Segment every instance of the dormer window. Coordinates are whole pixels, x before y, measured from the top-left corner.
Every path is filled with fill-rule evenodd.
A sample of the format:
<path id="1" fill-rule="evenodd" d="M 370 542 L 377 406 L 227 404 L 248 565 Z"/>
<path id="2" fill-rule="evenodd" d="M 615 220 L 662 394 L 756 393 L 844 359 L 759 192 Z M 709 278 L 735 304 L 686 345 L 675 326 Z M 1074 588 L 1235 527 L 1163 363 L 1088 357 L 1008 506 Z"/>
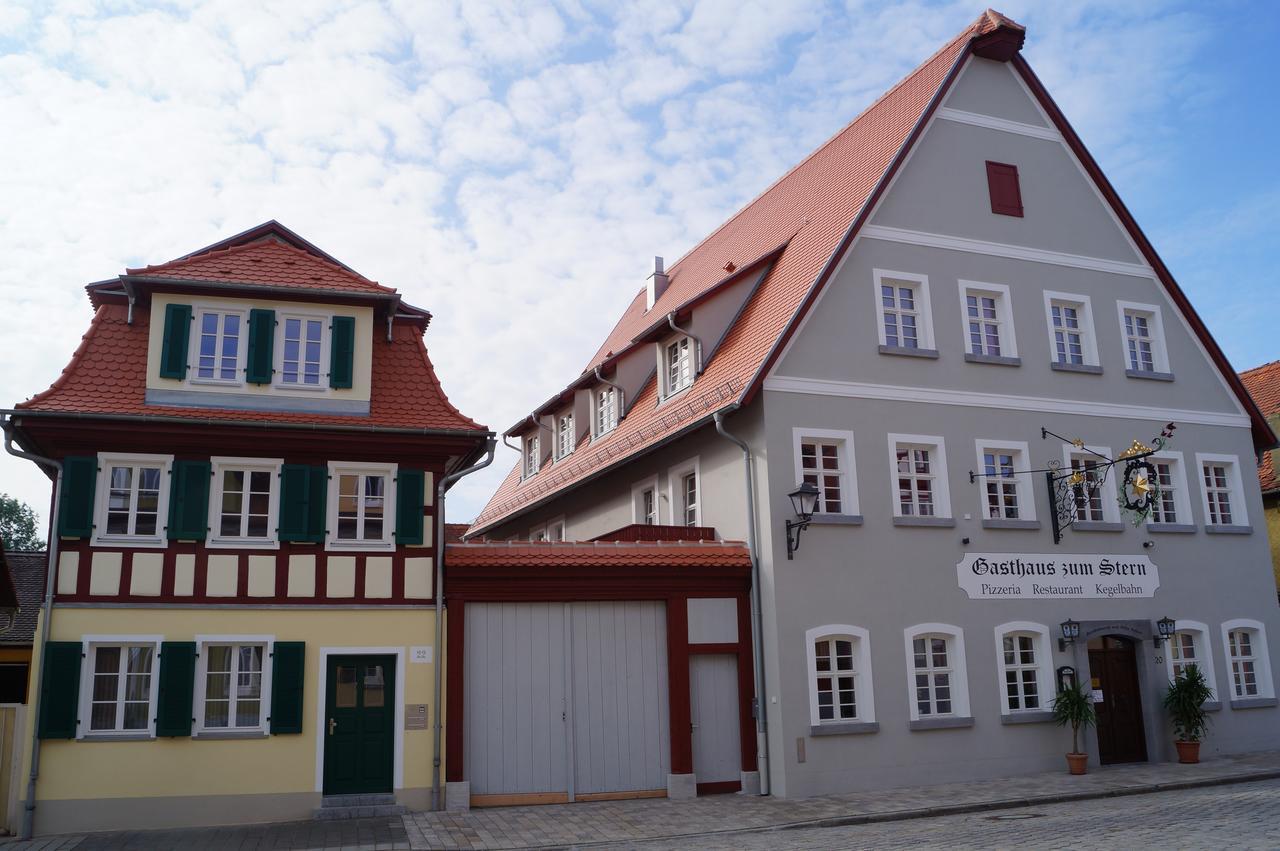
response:
<path id="1" fill-rule="evenodd" d="M 663 398 L 670 397 L 690 387 L 694 380 L 693 344 L 691 338 L 683 336 L 663 346 Z"/>
<path id="2" fill-rule="evenodd" d="M 541 454 L 539 434 L 536 432 L 524 438 L 523 443 L 523 455 L 522 478 L 528 478 L 534 475 L 539 471 Z"/>
<path id="3" fill-rule="evenodd" d="M 598 438 L 612 430 L 618 425 L 618 399 L 616 389 L 605 386 L 593 391 L 592 398 L 593 416 L 592 420 L 593 436 Z"/>
<path id="4" fill-rule="evenodd" d="M 556 442 L 555 447 L 557 460 L 563 459 L 573 452 L 576 444 L 575 414 L 571 411 L 558 417 L 556 421 Z"/>
<path id="5" fill-rule="evenodd" d="M 325 336 L 325 320 L 318 317 L 294 316 L 281 316 L 282 337 L 280 375 L 281 383 L 288 386 L 321 387 L 321 367 Z"/>
<path id="6" fill-rule="evenodd" d="M 196 366 L 193 379 L 200 382 L 217 382 L 240 383 L 242 376 L 241 370 L 242 332 L 245 323 L 243 313 L 236 311 L 212 310 L 199 310 L 197 316 L 198 333 L 195 341 L 196 351 L 193 360 Z"/>

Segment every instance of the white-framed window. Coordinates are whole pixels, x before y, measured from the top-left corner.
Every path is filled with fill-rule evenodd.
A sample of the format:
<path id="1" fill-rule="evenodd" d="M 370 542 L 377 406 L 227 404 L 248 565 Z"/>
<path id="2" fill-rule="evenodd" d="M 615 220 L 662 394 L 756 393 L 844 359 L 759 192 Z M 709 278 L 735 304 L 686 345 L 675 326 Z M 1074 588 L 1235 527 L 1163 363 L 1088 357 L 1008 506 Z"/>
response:
<path id="1" fill-rule="evenodd" d="M 868 629 L 849 625 L 826 625 L 806 630 L 806 655 L 812 726 L 855 722 L 870 723 L 875 721 L 873 682 Z"/>
<path id="2" fill-rule="evenodd" d="M 1233 700 L 1244 700 L 1275 697 L 1265 627 L 1261 622 L 1249 619 L 1234 619 L 1222 623 L 1223 645 L 1228 665 L 1228 676 L 1229 692 Z"/>
<path id="3" fill-rule="evenodd" d="M 199 656 L 195 697 L 196 733 L 227 732 L 266 733 L 270 705 L 271 662 L 274 636 L 196 636 Z"/>
<path id="4" fill-rule="evenodd" d="M 566 524 L 565 519 L 563 516 L 547 522 L 545 540 L 552 542 L 563 542 L 565 539 L 565 532 Z"/>
<path id="5" fill-rule="evenodd" d="M 329 491 L 327 549 L 394 549 L 394 531 L 395 481 L 397 466 L 393 464 L 365 464 L 346 462 L 329 462 Z"/>
<path id="6" fill-rule="evenodd" d="M 277 536 L 279 488 L 278 484 L 282 459 L 215 457 L 211 458 L 212 474 L 210 499 L 209 546 L 258 546 L 275 548 L 278 544 Z"/>
<path id="7" fill-rule="evenodd" d="M 658 478 L 656 476 L 633 485 L 631 489 L 633 514 L 633 523 L 643 525 L 660 525 L 659 493 Z"/>
<path id="8" fill-rule="evenodd" d="M 1205 623 L 1178 618 L 1176 622 L 1176 633 L 1167 643 L 1166 663 L 1168 675 L 1171 680 L 1181 675 L 1187 667 L 1194 665 L 1198 667 L 1204 676 L 1209 687 L 1214 693 L 1210 700 L 1217 700 L 1216 683 L 1208 627 Z"/>
<path id="9" fill-rule="evenodd" d="M 195 383 L 243 384 L 244 353 L 247 330 L 245 311 L 222 308 L 204 307 L 197 305 L 189 359 L 188 381 Z"/>
<path id="10" fill-rule="evenodd" d="M 1002 714 L 1007 715 L 1022 712 L 1048 711 L 1054 695 L 1052 673 L 1052 660 L 1048 628 L 1042 624 L 1018 621 L 999 625 L 995 629 L 996 652 Z"/>
<path id="11" fill-rule="evenodd" d="M 1067 366 L 1099 366 L 1099 362 L 1091 303 L 1089 296 L 1045 290 L 1044 296 L 1051 362 Z"/>
<path id="12" fill-rule="evenodd" d="M 1017 357 L 1016 340 L 1010 302 L 1010 291 L 1007 285 L 960 280 L 959 284 L 967 352 L 971 355 L 1010 358 Z"/>
<path id="13" fill-rule="evenodd" d="M 172 455 L 131 455 L 99 452 L 93 543 L 159 547 L 165 545 L 165 531 L 167 523 Z"/>
<path id="14" fill-rule="evenodd" d="M 522 439 L 522 478 L 528 478 L 538 474 L 540 467 L 542 454 L 540 436 L 540 432 L 536 430 Z"/>
<path id="15" fill-rule="evenodd" d="M 976 442 L 978 469 L 981 474 L 982 518 L 989 520 L 1011 520 L 1034 521 L 1036 517 L 1033 487 L 1029 467 L 1029 450 L 1026 442 L 1008 441 L 995 441 L 979 439 Z"/>
<path id="16" fill-rule="evenodd" d="M 1141 304 L 1125 301 L 1118 301 L 1117 306 L 1124 345 L 1126 370 L 1136 373 L 1169 373 L 1169 366 L 1161 310 L 1157 305 Z"/>
<path id="17" fill-rule="evenodd" d="M 944 439 L 937 436 L 888 434 L 891 478 L 894 484 L 894 517 L 932 517 L 949 518 L 951 514 Z"/>
<path id="18" fill-rule="evenodd" d="M 547 527 L 544 525 L 540 525 L 530 529 L 529 540 L 532 542 L 543 542 L 547 540 Z"/>
<path id="19" fill-rule="evenodd" d="M 577 438 L 574 413 L 570 411 L 556 418 L 556 460 L 563 459 L 573 452 L 576 446 Z"/>
<path id="20" fill-rule="evenodd" d="M 966 717 L 970 715 L 963 632 L 960 628 L 945 624 L 928 623 L 915 625 L 904 630 L 907 666 L 910 720 L 915 721 L 939 717 Z"/>
<path id="21" fill-rule="evenodd" d="M 80 719 L 88 719 L 78 729 L 77 736 L 125 736 L 154 735 L 154 721 L 156 713 L 157 679 L 161 636 L 86 636 L 82 639 L 85 661 L 82 671 Z"/>
<path id="22" fill-rule="evenodd" d="M 1200 475 L 1202 502 L 1207 526 L 1245 526 L 1249 524 L 1245 503 L 1245 499 L 1237 456 L 1207 453 L 1196 453 L 1196 460 Z"/>
<path id="23" fill-rule="evenodd" d="M 927 276 L 879 269 L 873 269 L 879 341 L 880 345 L 892 348 L 931 350 L 935 348 Z"/>
<path id="24" fill-rule="evenodd" d="M 1147 522 L 1153 524 L 1188 524 L 1192 522 L 1189 494 L 1185 474 L 1185 469 L 1182 452 L 1163 450 L 1147 459 L 1156 470 L 1155 481 L 1159 491 L 1152 504 L 1152 510 Z"/>
<path id="25" fill-rule="evenodd" d="M 856 480 L 854 437 L 852 431 L 840 430 L 794 428 L 793 435 L 797 484 L 808 482 L 816 486 L 819 494 L 814 513 L 838 515 L 858 515 L 860 511 Z"/>
<path id="26" fill-rule="evenodd" d="M 1076 447 L 1069 445 L 1064 448 L 1064 465 L 1080 478 L 1070 486 L 1075 522 L 1120 523 L 1117 486 L 1113 480 L 1117 471 L 1107 469 L 1105 459 L 1110 457 L 1110 447 L 1096 446 Z M 1095 486 L 1105 476 L 1106 480 Z"/>
<path id="27" fill-rule="evenodd" d="M 294 389 L 328 390 L 328 362 L 332 317 L 326 314 L 293 312 L 280 314 L 277 318 L 275 368 L 276 386 Z"/>
<path id="28" fill-rule="evenodd" d="M 607 386 L 601 386 L 594 389 L 591 394 L 592 421 L 593 437 L 597 438 L 613 430 L 618 425 L 618 393 L 615 388 Z"/>
<path id="29" fill-rule="evenodd" d="M 681 336 L 673 340 L 665 343 L 660 347 L 661 355 L 660 371 L 662 395 L 664 399 L 675 395 L 692 386 L 694 380 L 696 345 L 691 337 Z"/>
<path id="30" fill-rule="evenodd" d="M 668 474 L 669 503 L 672 511 L 672 521 L 674 525 L 690 527 L 701 525 L 701 487 L 699 458 L 695 458 L 671 468 Z"/>

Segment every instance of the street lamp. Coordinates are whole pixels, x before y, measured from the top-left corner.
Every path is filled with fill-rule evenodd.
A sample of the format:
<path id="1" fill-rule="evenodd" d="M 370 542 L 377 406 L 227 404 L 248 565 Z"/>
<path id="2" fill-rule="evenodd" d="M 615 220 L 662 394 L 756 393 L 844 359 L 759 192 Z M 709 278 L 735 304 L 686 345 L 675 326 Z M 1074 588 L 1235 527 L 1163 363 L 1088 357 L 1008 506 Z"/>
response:
<path id="1" fill-rule="evenodd" d="M 793 490 L 789 495 L 797 521 L 786 521 L 787 545 L 787 556 L 789 560 L 793 559 L 793 553 L 798 550 L 799 537 L 801 532 L 808 527 L 816 507 L 819 492 L 817 487 L 813 483 L 806 481 Z"/>
<path id="2" fill-rule="evenodd" d="M 1156 622 L 1157 629 L 1157 633 L 1153 638 L 1153 643 L 1157 648 L 1160 647 L 1161 643 L 1174 637 L 1176 630 L 1176 620 L 1166 617 L 1164 617 Z"/>
<path id="3" fill-rule="evenodd" d="M 1065 652 L 1067 646 L 1072 645 L 1079 636 L 1080 624 L 1070 618 L 1060 624 L 1062 637 L 1058 641 L 1060 652 Z"/>

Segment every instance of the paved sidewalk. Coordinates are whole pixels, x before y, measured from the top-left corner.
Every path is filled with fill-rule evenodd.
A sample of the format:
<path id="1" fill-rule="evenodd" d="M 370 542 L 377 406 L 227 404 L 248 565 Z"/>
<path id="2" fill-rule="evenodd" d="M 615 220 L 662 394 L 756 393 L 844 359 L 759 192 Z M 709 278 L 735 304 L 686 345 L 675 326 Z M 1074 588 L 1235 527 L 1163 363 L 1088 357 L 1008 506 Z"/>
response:
<path id="1" fill-rule="evenodd" d="M 860 824 L 1129 795 L 1280 778 L 1280 751 L 1214 759 L 1195 766 L 1161 763 L 1096 769 L 1082 777 L 1071 777 L 1064 770 L 989 781 L 959 783 L 794 800 L 737 795 L 713 796 L 690 801 L 644 800 L 474 810 L 468 813 L 424 813 L 340 822 L 306 822 L 183 830 L 138 831 L 59 837 L 0 845 L 1 851 L 151 851 L 155 849 L 200 849 L 204 851 L 303 851 L 307 849 L 507 849 L 618 844 L 733 847 L 733 834 Z"/>

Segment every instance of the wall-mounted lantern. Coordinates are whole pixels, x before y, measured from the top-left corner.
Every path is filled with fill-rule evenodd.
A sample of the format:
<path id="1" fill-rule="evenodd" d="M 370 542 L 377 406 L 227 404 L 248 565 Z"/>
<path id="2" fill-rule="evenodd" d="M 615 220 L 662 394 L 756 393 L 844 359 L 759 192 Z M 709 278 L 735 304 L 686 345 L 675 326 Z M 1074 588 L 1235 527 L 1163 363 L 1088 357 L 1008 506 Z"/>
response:
<path id="1" fill-rule="evenodd" d="M 1072 645 L 1079 636 L 1080 628 L 1080 624 L 1069 617 L 1068 619 L 1060 624 L 1061 632 L 1061 636 L 1058 643 L 1060 652 L 1065 652 L 1067 646 Z"/>
<path id="2" fill-rule="evenodd" d="M 796 520 L 786 522 L 787 544 L 787 556 L 790 561 L 798 547 L 800 533 L 808 527 L 816 507 L 819 492 L 816 486 L 810 482 L 804 482 L 789 494 Z"/>
<path id="3" fill-rule="evenodd" d="M 1162 642 L 1169 640 L 1175 635 L 1176 629 L 1176 620 L 1165 617 L 1157 621 L 1157 634 L 1153 636 L 1153 643 L 1155 647 L 1159 648 Z"/>

